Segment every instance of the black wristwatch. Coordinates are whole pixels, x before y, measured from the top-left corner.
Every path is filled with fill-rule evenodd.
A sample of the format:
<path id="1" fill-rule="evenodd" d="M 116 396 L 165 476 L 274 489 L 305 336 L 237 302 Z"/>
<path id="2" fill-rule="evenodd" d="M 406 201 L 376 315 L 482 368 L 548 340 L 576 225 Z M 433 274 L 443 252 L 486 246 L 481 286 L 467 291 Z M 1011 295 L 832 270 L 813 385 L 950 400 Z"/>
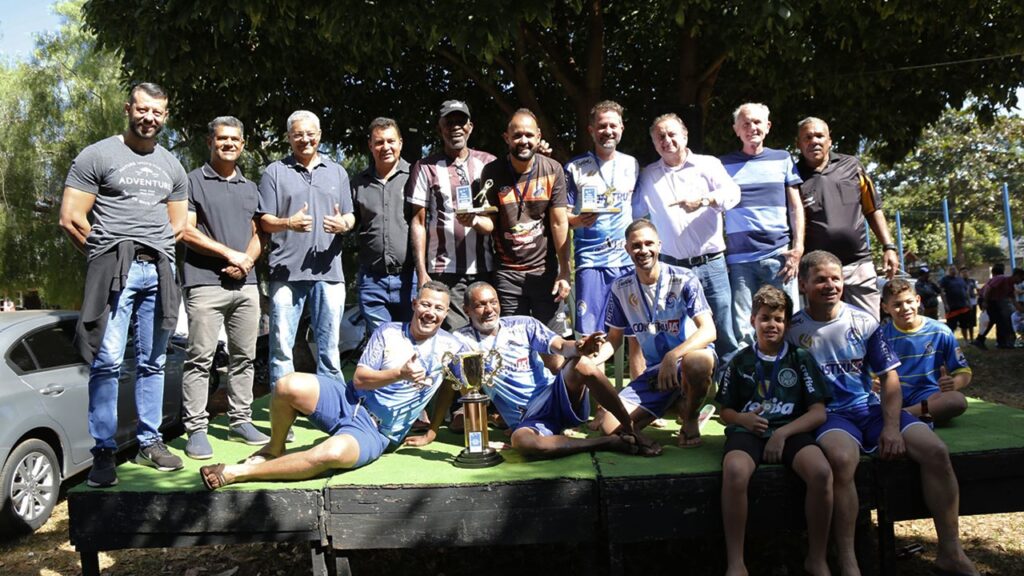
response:
<path id="1" fill-rule="evenodd" d="M 898 251 L 896 244 L 890 243 L 886 243 L 884 244 L 883 245 L 883 251 L 887 251 L 891 250 L 895 252 Z"/>

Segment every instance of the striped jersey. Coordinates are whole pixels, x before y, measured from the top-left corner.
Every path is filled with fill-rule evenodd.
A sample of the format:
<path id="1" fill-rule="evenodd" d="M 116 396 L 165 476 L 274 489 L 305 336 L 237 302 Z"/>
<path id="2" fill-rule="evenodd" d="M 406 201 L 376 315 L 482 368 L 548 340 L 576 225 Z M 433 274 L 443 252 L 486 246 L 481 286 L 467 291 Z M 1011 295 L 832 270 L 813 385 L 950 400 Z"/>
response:
<path id="1" fill-rule="evenodd" d="M 746 154 L 741 150 L 719 157 L 726 171 L 740 188 L 740 202 L 724 214 L 727 264 L 753 262 L 777 255 L 788 248 L 791 240 L 786 187 L 797 187 L 803 182 L 790 155 L 785 151 L 766 148 L 755 157 Z"/>
<path id="2" fill-rule="evenodd" d="M 971 369 L 953 333 L 945 324 L 930 318 L 921 316 L 923 323 L 916 329 L 908 331 L 901 330 L 891 321 L 883 325 L 882 331 L 901 363 L 897 370 L 905 399 L 923 388 L 939 389 L 940 367 L 944 366 L 950 376 L 959 373 L 971 373 Z"/>
<path id="3" fill-rule="evenodd" d="M 470 149 L 468 157 L 461 163 L 449 159 L 443 152 L 421 159 L 414 165 L 410 174 L 410 186 L 407 192 L 407 203 L 426 209 L 426 266 L 429 273 L 475 274 L 493 271 L 494 267 L 490 236 L 477 233 L 474 229 L 462 226 L 455 218 L 454 205 L 456 191 L 459 186 L 469 185 L 475 193 L 480 188 L 480 175 L 484 165 L 494 160 L 494 156 L 486 152 Z"/>

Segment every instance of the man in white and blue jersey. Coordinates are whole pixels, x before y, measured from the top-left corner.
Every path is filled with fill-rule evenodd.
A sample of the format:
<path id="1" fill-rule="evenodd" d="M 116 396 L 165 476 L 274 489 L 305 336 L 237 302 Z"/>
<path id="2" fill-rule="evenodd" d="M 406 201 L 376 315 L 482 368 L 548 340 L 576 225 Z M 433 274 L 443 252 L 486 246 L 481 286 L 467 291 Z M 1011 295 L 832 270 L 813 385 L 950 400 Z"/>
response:
<path id="1" fill-rule="evenodd" d="M 632 271 L 632 263 L 624 249 L 624 231 L 632 220 L 631 202 L 639 171 L 639 164 L 635 158 L 617 150 L 623 131 L 623 107 L 612 101 L 601 101 L 591 109 L 588 130 L 594 143 L 594 150 L 578 156 L 565 165 L 565 169 L 569 203 L 572 207 L 569 224 L 572 229 L 575 266 L 576 311 L 575 330 L 583 335 L 603 331 L 604 312 L 609 286 L 614 279 Z M 583 198 L 597 202 L 596 206 L 587 206 Z M 599 212 L 588 212 L 596 207 Z"/>
<path id="2" fill-rule="evenodd" d="M 353 380 L 354 388 L 332 378 L 319 375 L 292 373 L 277 381 L 271 401 L 271 442 L 241 463 L 232 465 L 218 464 L 202 467 L 199 472 L 206 487 L 211 490 L 233 483 L 261 480 L 296 480 L 310 478 L 329 470 L 358 468 L 374 461 L 386 451 L 401 445 L 415 420 L 442 384 L 441 358 L 446 352 L 459 353 L 465 348 L 455 337 L 440 328 L 449 307 L 449 289 L 443 284 L 432 280 L 423 284 L 413 304 L 413 319 L 408 323 L 383 323 L 374 331 L 359 361 Z M 310 422 L 330 437 L 307 450 L 285 455 L 285 437 L 298 414 L 306 415 Z"/>
<path id="3" fill-rule="evenodd" d="M 589 438 L 572 438 L 563 434 L 563 430 L 579 426 L 589 418 L 589 392 L 593 392 L 597 402 L 618 417 L 626 419 L 629 415 L 602 369 L 591 358 L 603 341 L 602 332 L 573 342 L 562 338 L 537 319 L 527 316 L 500 317 L 500 305 L 497 291 L 487 282 L 477 282 L 469 287 L 464 308 L 471 322 L 455 334 L 468 348 L 490 354 L 492 350 L 500 356 L 500 366 L 494 366 L 496 360 L 490 359 L 487 368 L 495 373 L 493 385 L 482 388 L 511 430 L 511 443 L 513 448 L 530 457 L 551 458 L 595 450 L 606 450 L 645 455 L 658 455 L 660 447 L 637 433 L 629 422 L 619 434 Z M 426 435 L 409 439 L 410 444 L 423 445 L 432 441 L 444 410 L 450 403 L 450 393 L 447 388 L 440 393 L 432 428 Z"/>
<path id="4" fill-rule="evenodd" d="M 904 410 L 925 421 L 933 420 L 937 424 L 945 423 L 967 410 L 966 398 L 960 390 L 970 384 L 972 372 L 952 330 L 947 325 L 917 313 L 922 300 L 908 281 L 895 277 L 882 288 L 882 307 L 891 316 L 892 321 L 883 325 L 882 331 L 901 363 L 897 370 L 901 384 Z"/>
<path id="5" fill-rule="evenodd" d="M 826 251 L 812 251 L 802 258 L 798 274 L 800 286 L 808 306 L 793 317 L 787 337 L 790 342 L 806 348 L 818 363 L 833 392 L 826 422 L 818 431 L 817 440 L 832 466 L 834 497 L 833 529 L 838 551 L 838 561 L 843 575 L 860 575 L 854 549 L 854 533 L 859 506 L 854 476 L 862 452 L 878 452 L 883 459 L 894 459 L 906 455 L 920 465 L 924 500 L 933 515 L 938 541 L 935 567 L 945 573 L 979 574 L 962 549 L 958 532 L 958 509 L 959 491 L 947 448 L 930 428 L 902 409 L 902 397 L 897 369 L 900 364 L 871 313 L 841 301 L 843 290 L 843 267 L 838 257 Z M 872 392 L 872 373 L 880 378 L 881 398 Z"/>
<path id="6" fill-rule="evenodd" d="M 640 346 L 648 368 L 619 394 L 637 429 L 641 429 L 659 417 L 682 396 L 680 415 L 683 419 L 683 428 L 679 437 L 680 447 L 698 447 L 701 442 L 698 420 L 698 409 L 707 392 L 716 360 L 713 344 L 717 335 L 712 314 L 698 277 L 689 269 L 659 262 L 661 241 L 654 225 L 646 219 L 639 219 L 628 226 L 625 233 L 626 249 L 635 266 L 635 273 L 618 278 L 612 285 L 606 315 L 607 339 L 595 361 L 603 362 L 612 355 L 624 336 L 633 336 Z M 614 431 L 621 420 L 612 414 L 605 414 L 600 426 L 607 433 Z"/>
<path id="7" fill-rule="evenodd" d="M 719 157 L 726 171 L 740 188 L 740 202 L 724 213 L 726 257 L 732 294 L 733 331 L 739 344 L 752 344 L 754 339 L 753 329 L 749 321 L 753 294 L 763 285 L 770 284 L 784 291 L 798 307 L 799 300 L 796 283 L 796 274 L 804 246 L 804 214 L 798 187 L 802 182 L 792 157 L 785 151 L 765 147 L 764 142 L 771 128 L 768 106 L 757 103 L 744 103 L 733 112 L 734 130 L 742 143 L 742 149 Z"/>

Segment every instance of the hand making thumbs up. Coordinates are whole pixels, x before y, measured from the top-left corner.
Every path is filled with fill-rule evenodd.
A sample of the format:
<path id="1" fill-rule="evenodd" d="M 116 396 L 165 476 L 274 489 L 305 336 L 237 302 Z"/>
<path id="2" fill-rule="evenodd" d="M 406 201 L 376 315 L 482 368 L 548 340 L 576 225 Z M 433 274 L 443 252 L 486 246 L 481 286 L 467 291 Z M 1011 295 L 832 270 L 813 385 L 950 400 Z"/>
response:
<path id="1" fill-rule="evenodd" d="M 938 381 L 939 386 L 942 392 L 950 392 L 955 390 L 954 379 L 948 372 L 945 365 L 940 365 L 940 373 Z"/>
<path id="2" fill-rule="evenodd" d="M 308 203 L 304 203 L 301 209 L 287 219 L 287 229 L 300 232 L 310 232 L 312 229 L 313 219 L 308 213 Z"/>
<path id="3" fill-rule="evenodd" d="M 333 214 L 324 216 L 323 221 L 323 228 L 325 232 L 332 234 L 339 234 L 347 232 L 351 228 L 351 224 L 347 220 L 345 216 L 341 214 L 339 205 L 335 203 L 334 207 Z"/>

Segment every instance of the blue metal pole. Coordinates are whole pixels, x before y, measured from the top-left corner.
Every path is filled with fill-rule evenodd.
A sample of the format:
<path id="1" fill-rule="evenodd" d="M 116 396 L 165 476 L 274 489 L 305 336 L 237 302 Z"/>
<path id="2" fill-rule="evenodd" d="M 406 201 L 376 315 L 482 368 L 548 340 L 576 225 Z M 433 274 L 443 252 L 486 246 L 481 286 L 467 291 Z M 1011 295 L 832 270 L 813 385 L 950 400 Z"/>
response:
<path id="1" fill-rule="evenodd" d="M 905 272 L 906 270 L 904 259 L 903 236 L 902 232 L 901 215 L 900 211 L 896 211 L 895 220 L 896 226 L 897 242 L 900 270 Z"/>
<path id="2" fill-rule="evenodd" d="M 871 230 L 868 222 L 865 218 L 864 224 L 865 230 L 865 234 L 867 249 L 870 250 L 871 248 Z"/>
<path id="3" fill-rule="evenodd" d="M 945 228 L 947 252 L 947 266 L 951 266 L 953 263 L 952 240 L 948 206 L 948 198 L 944 197 L 942 203 Z"/>
<path id="4" fill-rule="evenodd" d="M 1016 267 L 1015 251 L 1014 244 L 1015 244 L 1012 226 L 1012 216 L 1010 208 L 1008 185 L 1004 181 L 1003 188 L 1003 193 L 1004 211 L 1006 222 L 1006 228 L 1008 243 L 1011 269 Z"/>

